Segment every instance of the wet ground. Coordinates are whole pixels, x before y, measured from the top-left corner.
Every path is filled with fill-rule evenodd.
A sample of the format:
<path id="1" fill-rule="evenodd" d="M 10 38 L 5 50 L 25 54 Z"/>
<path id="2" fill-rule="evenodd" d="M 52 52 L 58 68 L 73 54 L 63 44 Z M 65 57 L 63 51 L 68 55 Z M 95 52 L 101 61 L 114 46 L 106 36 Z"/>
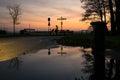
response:
<path id="1" fill-rule="evenodd" d="M 83 57 L 84 52 L 81 50 L 84 49 L 80 47 L 76 47 L 64 46 L 60 45 L 55 42 L 55 39 L 57 39 L 60 37 L 55 38 L 41 37 L 26 37 L 28 38 L 23 37 L 21 38 L 19 38 L 1 39 L 0 46 L 0 80 L 73 80 L 76 78 L 80 78 L 82 75 L 84 78 L 88 78 L 88 74 L 84 74 L 84 71 L 83 71 L 85 59 Z"/>
<path id="2" fill-rule="evenodd" d="M 0 61 L 3 61 L 8 60 L 23 54 L 25 53 L 37 51 L 37 50 L 46 48 L 51 45 L 56 45 L 57 43 L 56 44 L 55 39 L 59 39 L 61 37 L 20 37 L 14 38 L 14 37 L 12 38 L 0 38 Z"/>
<path id="3" fill-rule="evenodd" d="M 16 38 L 1 38 L 0 41 L 0 80 L 89 80 L 93 73 L 94 67 L 93 65 L 94 61 L 93 55 L 91 53 L 91 48 L 85 49 L 82 47 L 78 47 L 64 46 L 57 44 L 55 40 L 61 38 L 59 37 L 20 37 Z M 117 78 L 114 80 L 119 80 L 119 77 L 117 77 L 120 72 L 119 63 L 120 65 L 120 60 L 118 59 L 111 59 L 109 54 L 107 54 L 108 56 L 105 61 L 106 63 L 106 75 L 108 78 L 109 74 L 114 77 L 111 78 Z M 112 52 L 110 49 L 107 49 L 107 53 Z M 110 71 L 112 70 L 113 72 Z"/>

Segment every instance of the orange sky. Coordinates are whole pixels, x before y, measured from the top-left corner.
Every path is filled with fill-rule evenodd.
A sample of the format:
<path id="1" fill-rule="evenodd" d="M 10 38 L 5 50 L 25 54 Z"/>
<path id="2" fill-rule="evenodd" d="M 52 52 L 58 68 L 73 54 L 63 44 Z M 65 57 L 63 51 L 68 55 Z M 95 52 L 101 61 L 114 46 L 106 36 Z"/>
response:
<path id="1" fill-rule="evenodd" d="M 22 9 L 22 14 L 20 18 L 20 22 L 21 24 L 16 26 L 16 30 L 20 30 L 25 28 L 29 28 L 29 24 L 30 24 L 30 28 L 35 28 L 37 30 L 48 30 L 48 17 L 52 18 L 51 19 L 51 24 L 50 28 L 55 28 L 55 25 L 59 25 L 58 26 L 60 30 L 60 21 L 57 20 L 57 18 L 62 17 L 60 16 L 67 18 L 67 20 L 63 21 L 63 29 L 75 30 L 76 31 L 87 29 L 89 27 L 89 23 L 81 22 L 80 20 L 82 19 L 81 14 L 83 14 L 84 10 L 81 7 L 81 5 L 80 0 L 13 0 L 7 1 L 9 0 L 3 0 L 5 1 L 0 1 L 0 20 L 1 18 L 0 23 L 0 29 L 3 29 L 12 30 L 12 24 L 10 20 L 10 18 L 8 14 L 8 11 L 6 7 L 7 5 L 11 5 L 11 4 L 13 5 L 17 3 L 18 4 L 20 4 Z M 16 3 L 14 3 L 15 1 Z"/>

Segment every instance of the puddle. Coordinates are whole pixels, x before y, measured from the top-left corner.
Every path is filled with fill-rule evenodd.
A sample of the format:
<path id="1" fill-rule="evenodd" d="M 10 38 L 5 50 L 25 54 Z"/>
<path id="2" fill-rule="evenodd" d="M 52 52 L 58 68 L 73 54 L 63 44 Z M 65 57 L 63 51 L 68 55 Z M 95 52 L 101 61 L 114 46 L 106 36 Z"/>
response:
<path id="1" fill-rule="evenodd" d="M 53 46 L 48 46 L 47 49 L 40 49 L 35 52 L 23 53 L 23 54 L 16 57 L 10 57 L 13 58 L 9 60 L 4 58 L 4 61 L 1 61 L 0 64 L 0 80 L 88 80 L 93 76 L 94 66 L 94 58 L 92 54 L 91 53 L 91 48 L 85 49 L 81 47 L 73 47 L 67 46 L 55 45 Z M 119 80 L 119 76 L 120 70 L 119 65 L 120 67 L 120 60 L 118 59 L 112 59 L 111 57 L 107 56 L 105 62 L 106 73 L 106 77 L 110 78 L 109 77 L 111 76 L 111 79 L 118 78 L 118 79 L 115 80 Z"/>
<path id="2" fill-rule="evenodd" d="M 46 49 L 42 49 L 37 51 L 38 52 L 34 52 L 27 54 L 23 54 L 22 56 L 18 57 L 15 58 L 7 61 L 1 62 L 0 63 L 0 76 L 1 74 L 0 80 L 10 80 L 8 79 L 15 80 L 74 80 L 76 78 L 80 78 L 81 76 L 85 78 L 88 78 L 88 74 L 84 74 L 83 68 L 84 70 L 84 64 L 85 60 L 83 56 L 84 52 L 83 52 L 81 47 L 74 47 L 62 46 L 58 45 L 58 46 Z"/>

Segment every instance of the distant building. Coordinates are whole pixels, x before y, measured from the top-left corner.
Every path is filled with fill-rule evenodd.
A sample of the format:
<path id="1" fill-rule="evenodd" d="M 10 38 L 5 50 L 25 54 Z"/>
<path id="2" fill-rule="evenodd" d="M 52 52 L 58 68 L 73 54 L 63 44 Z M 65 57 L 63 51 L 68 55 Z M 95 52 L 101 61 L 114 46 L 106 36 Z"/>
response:
<path id="1" fill-rule="evenodd" d="M 26 34 L 31 33 L 35 32 L 35 29 L 32 29 L 26 28 L 20 31 L 21 34 L 25 34 L 28 33 Z"/>
<path id="2" fill-rule="evenodd" d="M 80 33 L 91 33 L 93 31 L 91 30 L 81 30 Z"/>
<path id="3" fill-rule="evenodd" d="M 35 29 L 33 29 L 25 28 L 24 31 L 29 32 L 35 32 Z"/>

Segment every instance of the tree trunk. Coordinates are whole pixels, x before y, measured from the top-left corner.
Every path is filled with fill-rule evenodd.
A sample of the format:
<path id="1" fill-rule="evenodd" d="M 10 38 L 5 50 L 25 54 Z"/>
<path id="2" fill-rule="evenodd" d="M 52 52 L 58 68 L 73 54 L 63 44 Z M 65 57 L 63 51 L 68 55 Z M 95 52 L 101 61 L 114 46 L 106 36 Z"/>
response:
<path id="1" fill-rule="evenodd" d="M 15 35 L 15 24 L 13 24 L 13 35 Z"/>
<path id="2" fill-rule="evenodd" d="M 103 6 L 103 10 L 104 8 L 103 13 L 104 17 L 104 21 L 106 24 L 106 13 L 105 6 L 105 2 L 106 1 L 102 0 Z"/>
<path id="3" fill-rule="evenodd" d="M 110 17 L 111 25 L 111 32 L 113 36 L 116 32 L 116 27 L 115 22 L 114 18 L 115 20 L 113 9 L 113 5 L 112 0 L 108 0 L 109 2 L 110 13 L 111 19 Z"/>
<path id="4" fill-rule="evenodd" d="M 102 12 L 100 0 L 98 0 L 98 5 L 99 15 L 102 23 L 103 19 L 103 12 Z"/>
<path id="5" fill-rule="evenodd" d="M 120 34 L 120 22 L 119 24 L 120 18 L 120 1 L 119 0 L 115 0 L 116 10 L 116 15 L 115 13 L 116 17 L 116 24 L 117 34 Z"/>

